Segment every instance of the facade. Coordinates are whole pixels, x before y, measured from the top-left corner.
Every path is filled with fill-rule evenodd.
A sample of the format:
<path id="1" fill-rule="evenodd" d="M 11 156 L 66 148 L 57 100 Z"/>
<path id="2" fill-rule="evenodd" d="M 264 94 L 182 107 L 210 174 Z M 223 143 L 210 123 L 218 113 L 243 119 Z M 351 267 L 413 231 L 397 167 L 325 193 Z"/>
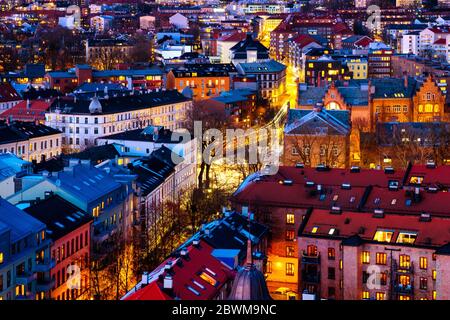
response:
<path id="1" fill-rule="evenodd" d="M 276 104 L 280 102 L 280 97 L 286 92 L 286 66 L 274 60 L 270 60 L 263 62 L 243 63 L 239 63 L 236 68 L 240 76 L 251 77 L 256 77 L 260 94 L 263 99 L 267 99 L 272 104 Z"/>
<path id="2" fill-rule="evenodd" d="M 329 82 L 337 80 L 348 80 L 352 77 L 347 65 L 345 65 L 340 61 L 336 60 L 329 56 L 323 56 L 319 58 L 312 60 L 306 60 L 305 65 L 305 79 L 306 83 L 316 86 L 321 86 Z"/>
<path id="3" fill-rule="evenodd" d="M 249 63 L 264 62 L 269 60 L 269 50 L 263 45 L 258 41 L 253 39 L 252 33 L 247 33 L 246 38 L 230 48 L 231 54 L 231 60 L 234 65 L 241 63 Z"/>
<path id="4" fill-rule="evenodd" d="M 182 93 L 185 88 L 192 90 L 192 96 L 194 100 L 202 100 L 217 96 L 224 91 L 230 91 L 230 78 L 235 74 L 237 74 L 236 68 L 231 64 L 184 64 L 184 65 L 169 71 L 166 77 L 166 87 L 169 91 L 175 89 Z"/>
<path id="5" fill-rule="evenodd" d="M 89 272 L 91 237 L 92 217 L 67 201 L 51 193 L 49 193 L 47 198 L 36 202 L 24 210 L 29 214 L 46 225 L 48 237 L 52 240 L 50 247 L 51 257 L 55 262 L 55 266 L 51 269 L 50 274 L 53 284 L 51 292 L 51 299 L 56 300 L 67 300 L 90 299 L 89 288 Z M 79 275 L 79 279 L 70 280 L 73 272 Z"/>
<path id="6" fill-rule="evenodd" d="M 228 35 L 225 35 L 217 39 L 217 53 L 220 58 L 220 62 L 223 63 L 231 63 L 231 48 L 233 47 L 246 38 L 246 33 L 237 31 Z"/>
<path id="7" fill-rule="evenodd" d="M 47 239 L 46 225 L 19 209 L 12 205 L 4 199 L 0 199 L 0 300 L 36 300 L 49 299 L 53 282 L 50 276 L 50 270 L 54 267 L 55 262 L 50 255 L 49 247 L 51 240 Z"/>
<path id="8" fill-rule="evenodd" d="M 22 99 L 15 89 L 9 83 L 5 82 L 0 84 L 0 114 L 18 104 Z"/>
<path id="9" fill-rule="evenodd" d="M 42 124 L 36 124 L 33 122 L 24 122 L 17 121 L 10 123 L 3 123 L 0 127 L 0 152 L 4 153 L 9 152 L 15 154 L 19 157 L 28 161 L 33 161 L 40 162 L 57 155 L 61 154 L 62 146 L 62 133 L 58 130 Z"/>
<path id="10" fill-rule="evenodd" d="M 88 39 L 85 43 L 85 51 L 86 63 L 94 65 L 101 70 L 109 69 L 113 65 L 120 63 L 125 62 L 133 49 L 134 45 L 128 42 L 120 40 L 110 39 L 102 39 L 98 40 Z"/>
<path id="11" fill-rule="evenodd" d="M 159 69 L 145 69 L 105 70 L 96 70 L 88 65 L 76 65 L 75 68 L 68 71 L 53 71 L 46 73 L 45 78 L 51 88 L 57 89 L 64 93 L 69 93 L 86 83 L 89 84 L 101 86 L 102 83 L 114 83 L 122 85 L 130 90 L 145 90 L 161 88 L 163 84 L 163 72 Z"/>
<path id="12" fill-rule="evenodd" d="M 334 228 L 345 235 L 347 222 L 372 221 L 374 226 L 381 224 L 383 220 L 370 220 L 376 209 L 384 213 L 385 217 L 400 215 L 419 224 L 408 228 L 419 230 L 421 213 L 430 213 L 432 217 L 449 218 L 442 204 L 450 199 L 444 187 L 435 193 L 428 191 L 428 186 L 441 180 L 446 181 L 445 174 L 450 167 L 422 166 L 410 166 L 406 171 L 389 169 L 383 170 L 371 170 L 354 167 L 350 169 L 334 169 L 324 166 L 313 168 L 299 165 L 290 167 L 281 166 L 276 175 L 255 174 L 248 177 L 236 191 L 232 198 L 233 207 L 237 209 L 252 202 L 249 210 L 253 211 L 257 220 L 271 228 L 272 235 L 267 254 L 267 282 L 272 291 L 278 288 L 288 288 L 298 295 L 303 292 L 303 287 L 299 286 L 301 279 L 303 251 L 297 249 L 306 244 L 295 237 L 308 212 L 320 210 L 328 216 L 323 220 L 325 224 L 331 223 L 334 216 L 330 211 L 336 214 L 342 226 Z M 346 270 L 346 279 L 353 278 L 355 282 L 363 276 L 354 270 L 355 266 Z M 339 287 L 339 260 L 335 259 L 329 263 L 335 263 L 335 282 Z M 340 212 L 352 212 L 348 220 L 339 215 Z M 321 261 L 327 262 L 327 252 L 321 254 Z M 436 235 L 443 235 L 438 232 L 432 232 L 434 227 L 424 227 Z M 362 236 L 371 237 L 372 233 L 367 230 Z M 427 177 L 427 185 L 415 183 L 423 181 Z M 319 231 L 329 234 L 331 226 L 325 230 Z M 336 246 L 335 255 L 342 254 Z M 327 269 L 322 269 L 324 273 L 321 279 L 326 276 Z M 311 261 L 317 264 L 317 256 Z M 355 294 L 354 300 L 362 297 Z M 431 258 L 427 272 L 431 269 Z M 358 232 L 353 230 L 349 236 Z M 328 287 L 324 287 L 325 292 L 328 293 Z M 312 281 L 318 281 L 317 275 Z M 407 222 L 404 227 L 408 230 Z M 338 294 L 338 287 L 334 291 Z M 392 224 L 390 219 L 387 224 Z M 441 273 L 445 274 L 444 268 Z"/>
<path id="13" fill-rule="evenodd" d="M 340 167 L 344 168 L 350 166 L 350 139 L 351 131 L 350 112 L 343 110 L 325 110 L 320 105 L 313 110 L 302 110 L 290 109 L 288 112 L 288 119 L 284 131 L 284 141 L 283 165 L 294 165 L 301 162 L 305 165 L 315 167 L 320 164 L 327 165 L 331 167 Z"/>
<path id="14" fill-rule="evenodd" d="M 71 149 L 79 150 L 94 144 L 96 139 L 110 134 L 123 132 L 127 130 L 145 127 L 149 125 L 162 126 L 171 130 L 182 128 L 188 111 L 192 104 L 191 100 L 185 97 L 175 90 L 159 90 L 147 93 L 142 92 L 110 98 L 107 94 L 102 100 L 95 97 L 90 100 L 63 99 L 55 101 L 46 115 L 46 124 L 51 127 L 57 128 L 63 132 L 62 139 L 62 144 Z"/>
<path id="15" fill-rule="evenodd" d="M 383 78 L 392 76 L 392 65 L 391 58 L 392 60 L 393 51 L 391 48 L 380 42 L 374 42 L 369 45 L 368 64 L 368 78 Z"/>
<path id="16" fill-rule="evenodd" d="M 448 276 L 448 266 L 450 259 L 447 242 L 443 235 L 449 223 L 448 217 L 435 217 L 431 220 L 429 214 L 407 215 L 383 214 L 383 210 L 376 210 L 372 213 L 348 212 L 335 212 L 327 210 L 312 210 L 305 218 L 299 230 L 298 247 L 300 259 L 300 290 L 317 298 L 356 300 L 364 299 L 379 300 L 447 300 L 450 296 L 449 287 L 444 279 Z"/>

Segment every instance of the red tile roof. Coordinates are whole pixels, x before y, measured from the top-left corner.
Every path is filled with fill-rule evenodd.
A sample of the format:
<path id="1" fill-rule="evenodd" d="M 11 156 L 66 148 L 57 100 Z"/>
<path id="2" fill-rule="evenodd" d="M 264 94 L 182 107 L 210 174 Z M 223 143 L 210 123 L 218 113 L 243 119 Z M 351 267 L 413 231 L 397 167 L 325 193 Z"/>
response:
<path id="1" fill-rule="evenodd" d="M 204 241 L 200 241 L 198 246 L 190 245 L 187 249 L 187 258 L 180 257 L 172 257 L 167 260 L 152 272 L 153 278 L 150 284 L 130 295 L 124 300 L 171 300 L 176 298 L 184 300 L 208 300 L 213 299 L 217 296 L 221 289 L 228 281 L 234 277 L 234 272 L 227 266 L 215 258 L 211 254 L 213 248 Z M 163 287 L 163 279 L 166 274 L 171 274 L 173 281 L 173 290 L 169 291 Z M 204 279 L 203 273 L 209 278 L 216 282 L 214 285 Z M 165 270 L 166 264 L 171 264 L 170 271 Z"/>
<path id="2" fill-rule="evenodd" d="M 219 38 L 218 41 L 233 42 L 239 42 L 245 39 L 246 38 L 246 34 L 247 33 L 238 31 L 231 34 L 225 35 Z"/>
<path id="3" fill-rule="evenodd" d="M 450 189 L 450 166 L 439 166 L 434 168 L 432 167 L 428 167 L 425 165 L 414 165 L 409 172 L 406 180 L 406 184 L 410 183 L 412 177 L 420 176 L 423 177 L 423 181 L 421 185 L 429 186 L 430 185 L 442 185 Z"/>
<path id="4" fill-rule="evenodd" d="M 0 119 L 8 119 L 11 115 L 13 120 L 28 121 L 41 120 L 45 120 L 45 113 L 49 108 L 51 104 L 51 101 L 49 102 L 42 100 L 34 100 L 30 101 L 30 109 L 27 109 L 27 101 L 23 100 L 13 107 L 7 110 L 0 115 Z"/>
<path id="5" fill-rule="evenodd" d="M 1 84 L 0 85 L 0 103 L 2 102 L 17 101 L 22 100 L 22 99 L 15 89 L 8 83 L 3 83 Z"/>
<path id="6" fill-rule="evenodd" d="M 372 241 L 377 230 L 382 229 L 386 229 L 394 231 L 391 243 L 393 244 L 397 241 L 397 237 L 400 231 L 410 231 L 417 232 L 417 237 L 414 244 L 415 246 L 438 247 L 442 246 L 449 242 L 450 234 L 450 218 L 435 217 L 430 221 L 419 221 L 419 216 L 403 215 L 386 215 L 382 218 L 374 217 L 372 213 L 350 212 L 345 211 L 340 214 L 331 214 L 329 210 L 325 210 L 315 209 L 305 218 L 304 223 L 300 229 L 300 236 L 342 239 L 357 235 L 364 240 L 368 241 Z M 330 235 L 332 227 L 339 231 Z M 314 227 L 318 227 L 315 233 L 312 232 Z"/>
<path id="7" fill-rule="evenodd" d="M 446 43 L 446 39 L 444 38 L 442 38 L 437 40 L 433 43 L 436 45 L 445 45 Z"/>

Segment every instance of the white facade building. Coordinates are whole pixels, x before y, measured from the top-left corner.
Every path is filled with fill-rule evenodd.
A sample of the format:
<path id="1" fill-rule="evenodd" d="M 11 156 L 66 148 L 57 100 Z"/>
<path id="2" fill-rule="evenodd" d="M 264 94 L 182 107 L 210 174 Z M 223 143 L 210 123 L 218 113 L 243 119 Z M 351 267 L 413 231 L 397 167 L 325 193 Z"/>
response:
<path id="1" fill-rule="evenodd" d="M 46 124 L 63 132 L 62 144 L 71 149 L 81 150 L 88 146 L 94 145 L 96 139 L 109 135 L 133 129 L 143 128 L 150 125 L 161 126 L 173 130 L 184 127 L 187 111 L 192 107 L 192 101 L 175 90 L 168 91 L 156 91 L 119 97 L 108 97 L 101 99 L 94 97 L 91 101 L 63 100 L 55 101 L 46 115 Z"/>

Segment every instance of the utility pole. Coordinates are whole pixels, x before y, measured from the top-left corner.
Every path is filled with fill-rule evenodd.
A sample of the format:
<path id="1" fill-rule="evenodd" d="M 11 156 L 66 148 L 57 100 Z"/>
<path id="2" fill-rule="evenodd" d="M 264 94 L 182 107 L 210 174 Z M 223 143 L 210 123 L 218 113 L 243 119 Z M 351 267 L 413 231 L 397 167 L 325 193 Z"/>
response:
<path id="1" fill-rule="evenodd" d="M 384 250 L 389 251 L 390 251 L 390 285 L 389 300 L 393 300 L 394 278 L 393 263 L 393 253 L 394 251 L 399 252 L 401 251 L 401 249 L 389 248 L 385 247 Z"/>

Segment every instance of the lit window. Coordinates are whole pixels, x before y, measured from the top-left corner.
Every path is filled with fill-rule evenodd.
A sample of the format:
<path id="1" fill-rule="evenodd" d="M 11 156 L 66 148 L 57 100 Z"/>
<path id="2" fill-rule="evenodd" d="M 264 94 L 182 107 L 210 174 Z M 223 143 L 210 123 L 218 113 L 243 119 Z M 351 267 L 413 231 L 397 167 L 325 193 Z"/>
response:
<path id="1" fill-rule="evenodd" d="M 437 273 L 435 269 L 433 269 L 432 272 L 432 279 L 435 280 L 436 280 Z"/>
<path id="2" fill-rule="evenodd" d="M 387 255 L 388 254 L 384 253 L 377 252 L 376 255 L 376 264 L 382 265 L 386 265 L 387 261 Z"/>
<path id="3" fill-rule="evenodd" d="M 0 263 L 1 265 L 4 261 L 4 253 L 2 252 L 0 252 Z"/>
<path id="4" fill-rule="evenodd" d="M 399 300 L 411 300 L 410 296 L 402 295 L 400 295 L 399 298 Z"/>
<path id="5" fill-rule="evenodd" d="M 424 176 L 412 176 L 410 179 L 410 183 L 413 184 L 420 184 L 422 183 L 424 178 L 422 177 Z"/>
<path id="6" fill-rule="evenodd" d="M 420 269 L 425 269 L 426 271 L 428 263 L 428 262 L 426 257 L 420 257 Z"/>
<path id="7" fill-rule="evenodd" d="M 413 232 L 400 232 L 397 239 L 397 243 L 403 243 L 410 244 L 414 244 L 415 241 L 417 237 L 417 233 Z"/>
<path id="8" fill-rule="evenodd" d="M 400 255 L 400 267 L 403 268 L 409 268 L 410 266 L 410 256 L 408 255 Z"/>
<path id="9" fill-rule="evenodd" d="M 317 233 L 317 232 L 319 228 L 316 226 L 314 228 L 313 226 L 311 233 Z"/>
<path id="10" fill-rule="evenodd" d="M 286 275 L 289 276 L 294 276 L 294 264 L 292 263 L 286 263 Z"/>
<path id="11" fill-rule="evenodd" d="M 377 292 L 376 295 L 376 300 L 385 300 L 385 293 L 383 292 Z"/>
<path id="12" fill-rule="evenodd" d="M 437 298 L 437 293 L 434 289 L 432 295 L 433 296 L 433 300 L 436 300 Z"/>
<path id="13" fill-rule="evenodd" d="M 343 270 L 343 261 L 341 258 L 339 261 L 339 269 L 342 270 Z"/>
<path id="14" fill-rule="evenodd" d="M 370 252 L 366 251 L 363 251 L 361 255 L 362 259 L 362 263 L 365 264 L 369 264 L 370 262 Z"/>
<path id="15" fill-rule="evenodd" d="M 294 224 L 295 222 L 295 218 L 294 214 L 290 213 L 286 215 L 286 223 L 289 224 Z"/>
<path id="16" fill-rule="evenodd" d="M 330 228 L 329 232 L 328 233 L 329 235 L 333 235 L 335 233 L 336 229 L 334 228 Z"/>
<path id="17" fill-rule="evenodd" d="M 201 276 L 199 277 L 213 286 L 216 286 L 217 284 L 217 280 L 216 280 L 211 276 L 205 272 L 203 272 L 198 276 Z"/>
<path id="18" fill-rule="evenodd" d="M 335 249 L 333 248 L 328 248 L 328 259 L 330 260 L 334 260 L 335 258 Z"/>
<path id="19" fill-rule="evenodd" d="M 370 297 L 369 292 L 367 291 L 363 291 L 362 295 L 362 299 L 369 299 Z"/>
<path id="20" fill-rule="evenodd" d="M 373 239 L 374 241 L 383 242 L 390 242 L 392 238 L 393 232 L 394 231 L 384 230 L 377 230 Z"/>

